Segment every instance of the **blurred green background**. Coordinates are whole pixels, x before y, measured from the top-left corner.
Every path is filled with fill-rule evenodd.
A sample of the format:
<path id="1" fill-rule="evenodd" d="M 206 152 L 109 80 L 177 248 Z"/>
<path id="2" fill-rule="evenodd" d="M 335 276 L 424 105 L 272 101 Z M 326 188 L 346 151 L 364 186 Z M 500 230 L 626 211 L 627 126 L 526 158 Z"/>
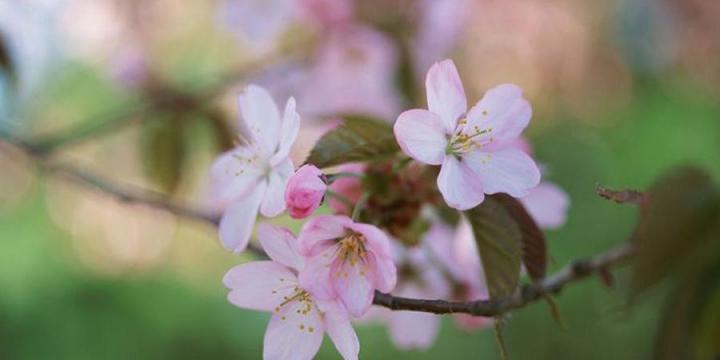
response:
<path id="1" fill-rule="evenodd" d="M 106 197 L 35 170 L 29 158 L 0 147 L 0 229 L 0 359 L 259 359 L 268 315 L 239 309 L 228 304 L 220 278 L 233 265 L 249 258 L 228 253 L 218 245 L 214 228 L 139 207 L 128 207 Z M 644 189 L 658 176 L 675 165 L 692 163 L 705 168 L 720 180 L 720 106 L 716 84 L 691 70 L 646 65 L 649 53 L 621 50 L 637 48 L 632 34 L 643 33 L 648 27 L 633 28 L 632 7 L 619 1 L 597 36 L 616 39 L 613 55 L 626 55 L 622 83 L 618 88 L 586 80 L 578 86 L 588 90 L 579 105 L 563 91 L 544 95 L 545 83 L 537 83 L 533 103 L 539 104 L 528 134 L 538 159 L 547 166 L 546 177 L 564 187 L 572 199 L 567 225 L 548 234 L 553 271 L 573 260 L 595 254 L 629 238 L 636 216 L 635 208 L 613 204 L 595 196 L 595 186 Z M 643 296 L 633 307 L 626 306 L 626 270 L 619 270 L 615 286 L 609 290 L 596 277 L 568 286 L 557 298 L 564 325 L 556 324 L 544 302 L 513 312 L 504 327 L 510 359 L 650 359 L 665 297 L 673 289 L 661 287 Z M 81 119 L 88 119 L 141 102 L 144 93 L 117 89 L 99 70 L 76 59 L 64 62 L 48 76 L 24 113 L 23 133 L 50 134 Z M 362 359 L 424 359 L 499 358 L 493 330 L 468 332 L 457 329 L 450 318 L 445 318 L 437 343 L 427 351 L 399 351 L 392 345 L 383 326 L 358 324 Z M 229 61 L 228 38 L 197 42 L 207 34 L 203 31 L 187 40 L 197 46 L 190 51 L 183 45 L 169 44 L 158 67 L 176 84 L 197 85 L 218 74 Z M 67 154 L 69 160 L 96 167 L 113 179 L 118 171 L 125 182 L 154 186 L 137 179 L 139 150 L 130 142 L 135 130 L 124 130 L 101 141 L 112 145 L 82 145 Z M 209 160 L 216 153 L 210 129 L 192 124 L 190 145 L 184 150 L 188 169 L 175 199 L 198 198 Z M 339 358 L 329 339 L 325 339 L 318 359 Z M 460 60 L 462 72 L 483 72 L 468 61 Z M 191 25 L 191 32 L 208 24 Z M 231 106 L 228 119 L 237 116 Z M 466 87 L 481 86 L 482 80 Z"/>

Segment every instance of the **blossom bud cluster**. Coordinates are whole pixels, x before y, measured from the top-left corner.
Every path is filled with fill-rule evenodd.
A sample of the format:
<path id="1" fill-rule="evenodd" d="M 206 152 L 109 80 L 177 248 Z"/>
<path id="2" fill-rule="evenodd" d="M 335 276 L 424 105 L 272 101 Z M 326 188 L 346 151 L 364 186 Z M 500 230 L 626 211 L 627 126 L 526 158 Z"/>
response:
<path id="1" fill-rule="evenodd" d="M 301 126 L 294 98 L 289 98 L 282 113 L 268 92 L 252 84 L 239 97 L 241 142 L 237 147 L 218 157 L 211 170 L 213 188 L 224 210 L 219 229 L 220 241 L 229 250 L 240 253 L 248 246 L 259 214 L 267 218 L 276 217 L 286 210 L 292 219 L 307 219 L 297 236 L 285 228 L 263 223 L 257 227 L 257 237 L 269 259 L 237 265 L 226 274 L 224 282 L 229 289 L 228 301 L 239 307 L 272 313 L 264 339 L 264 359 L 310 359 L 317 353 L 324 335 L 328 335 L 344 359 L 357 359 L 360 350 L 359 341 L 350 321 L 378 321 L 386 324 L 396 345 L 403 348 L 426 348 L 434 342 L 439 324 L 438 316 L 424 313 L 398 312 L 372 307 L 375 291 L 417 298 L 443 298 L 464 301 L 486 299 L 488 295 L 482 266 L 469 224 L 463 218 L 455 225 L 443 221 L 428 199 L 409 224 L 425 224 L 412 233 L 419 241 L 403 242 L 392 237 L 403 230 L 365 216 L 365 223 L 355 218 L 367 201 L 381 202 L 360 178 L 367 176 L 365 164 L 354 163 L 341 165 L 335 172 L 326 174 L 311 163 L 296 169 L 289 155 Z M 541 174 L 521 133 L 529 124 L 532 109 L 516 85 L 501 85 L 488 91 L 480 101 L 469 109 L 457 70 L 450 59 L 432 65 L 427 75 L 426 86 L 428 109 L 412 109 L 401 113 L 394 125 L 394 135 L 403 152 L 420 167 L 441 166 L 436 181 L 431 183 L 433 191 L 451 208 L 461 211 L 480 205 L 488 194 L 505 193 L 518 198 L 542 227 L 559 227 L 564 221 L 568 203 L 567 195 L 556 185 L 540 182 Z M 457 324 L 466 329 L 488 326 L 493 319 L 458 315 Z M 314 215 L 327 199 L 329 215 Z M 380 208 L 387 209 L 397 205 L 393 203 Z"/>

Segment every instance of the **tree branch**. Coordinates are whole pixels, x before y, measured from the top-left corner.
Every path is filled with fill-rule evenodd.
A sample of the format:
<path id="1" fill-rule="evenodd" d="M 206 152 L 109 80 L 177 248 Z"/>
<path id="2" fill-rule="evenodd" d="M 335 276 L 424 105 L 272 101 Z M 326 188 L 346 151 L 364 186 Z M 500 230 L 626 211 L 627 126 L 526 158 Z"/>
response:
<path id="1" fill-rule="evenodd" d="M 59 135 L 51 135 L 38 139 L 33 142 L 39 151 L 50 153 L 59 148 L 76 143 L 98 136 L 110 133 L 129 125 L 141 118 L 146 114 L 165 108 L 190 104 L 204 104 L 243 80 L 258 74 L 279 62 L 288 61 L 288 57 L 300 51 L 306 50 L 302 42 L 298 47 L 270 53 L 250 62 L 240 69 L 228 73 L 220 80 L 207 86 L 185 93 L 180 93 L 169 88 L 160 92 L 148 102 L 140 104 L 132 109 L 109 115 L 94 121 L 84 121 Z"/>
<path id="2" fill-rule="evenodd" d="M 537 283 L 524 285 L 513 295 L 507 298 L 494 300 L 482 300 L 466 302 L 457 302 L 441 300 L 426 300 L 398 297 L 378 292 L 375 293 L 374 304 L 386 307 L 395 310 L 405 310 L 427 312 L 438 314 L 463 313 L 478 316 L 493 316 L 500 315 L 514 309 L 521 308 L 528 304 L 541 299 L 546 295 L 557 294 L 568 284 L 585 278 L 614 266 L 621 264 L 632 256 L 633 252 L 631 244 L 624 244 L 597 255 L 589 259 L 577 260 L 549 277 Z"/>
<path id="3" fill-rule="evenodd" d="M 414 311 L 441 314 L 463 313 L 478 316 L 495 316 L 503 314 L 511 310 L 521 308 L 548 295 L 557 294 L 568 284 L 608 270 L 612 267 L 621 265 L 634 254 L 631 244 L 624 244 L 584 260 L 577 260 L 541 281 L 523 286 L 511 296 L 503 299 L 483 300 L 461 302 L 442 300 L 431 300 L 407 298 L 376 292 L 373 303 L 394 310 Z M 113 197 L 123 202 L 143 204 L 167 211 L 178 216 L 201 221 L 217 226 L 220 218 L 211 214 L 174 203 L 161 194 L 147 190 L 133 189 L 118 186 L 85 171 L 68 165 L 49 163 L 43 151 L 38 152 L 35 145 L 0 133 L 0 138 L 38 160 L 38 164 L 45 170 L 68 177 L 83 185 Z M 262 250 L 251 245 L 248 250 L 261 257 L 267 257 Z"/>

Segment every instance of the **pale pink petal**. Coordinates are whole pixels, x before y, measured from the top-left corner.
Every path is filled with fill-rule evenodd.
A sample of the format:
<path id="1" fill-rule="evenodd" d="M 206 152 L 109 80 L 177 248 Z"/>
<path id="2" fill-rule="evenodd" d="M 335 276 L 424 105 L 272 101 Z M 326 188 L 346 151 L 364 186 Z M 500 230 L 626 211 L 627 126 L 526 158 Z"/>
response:
<path id="1" fill-rule="evenodd" d="M 540 227 L 547 229 L 554 229 L 563 225 L 567 218 L 567 213 L 570 203 L 570 199 L 567 193 L 558 186 L 548 182 L 544 182 L 529 191 L 528 195 L 520 199 L 528 211 Z"/>
<path id="2" fill-rule="evenodd" d="M 314 256 L 324 251 L 335 243 L 337 239 L 343 237 L 346 233 L 346 227 L 352 223 L 352 220 L 346 216 L 340 216 L 323 215 L 317 216 L 306 222 L 298 236 L 300 253 L 305 256 Z"/>
<path id="3" fill-rule="evenodd" d="M 433 65 L 428 72 L 426 80 L 426 87 L 428 107 L 429 110 L 439 115 L 445 127 L 445 133 L 452 133 L 454 130 L 460 117 L 464 114 L 467 109 L 467 102 L 462 83 L 459 76 L 455 65 L 452 60 L 444 60 Z"/>
<path id="4" fill-rule="evenodd" d="M 349 261 L 341 263 L 339 262 L 333 264 L 330 269 L 331 282 L 341 302 L 343 303 L 350 314 L 355 317 L 361 317 L 368 309 L 372 303 L 374 292 L 374 286 L 369 277 L 367 265 L 359 262 L 353 265 Z"/>
<path id="5" fill-rule="evenodd" d="M 325 330 L 321 315 L 315 306 L 311 304 L 308 309 L 305 302 L 293 301 L 281 307 L 279 312 L 275 312 L 271 318 L 265 334 L 263 348 L 263 360 L 312 360 L 320 348 Z"/>
<path id="6" fill-rule="evenodd" d="M 297 285 L 297 278 L 291 270 L 277 263 L 270 261 L 257 261 L 236 266 L 227 272 L 223 279 L 224 285 L 231 290 L 227 299 L 233 304 L 242 308 L 263 311 L 272 311 L 284 301 L 282 297 L 291 295 Z"/>
<path id="7" fill-rule="evenodd" d="M 256 184 L 260 181 L 262 173 L 255 160 L 248 162 L 247 159 L 252 159 L 254 155 L 250 148 L 239 147 L 222 154 L 215 160 L 211 168 L 210 173 L 213 188 L 212 190 L 217 200 L 226 204 L 246 195 L 253 190 Z"/>
<path id="8" fill-rule="evenodd" d="M 436 165 L 440 165 L 445 157 L 445 152 L 448 142 L 445 127 L 440 117 L 436 114 L 429 111 L 418 109 L 414 109 L 403 112 L 398 118 L 394 126 L 394 133 L 397 141 L 403 151 L 408 155 L 416 160 L 427 164 Z"/>
<path id="9" fill-rule="evenodd" d="M 366 244 L 370 250 L 380 257 L 391 257 L 390 245 L 390 241 L 387 235 L 377 227 L 373 225 L 361 223 L 350 223 L 347 227 L 360 234 L 364 237 Z"/>
<path id="10" fill-rule="evenodd" d="M 440 263 L 446 267 L 452 276 L 456 279 L 461 279 L 464 271 L 458 264 L 455 259 L 455 243 L 454 238 L 455 234 L 454 230 L 448 225 L 440 221 L 434 221 L 430 229 L 425 234 L 422 240 L 431 250 L 433 255 Z"/>
<path id="11" fill-rule="evenodd" d="M 265 89 L 255 85 L 249 85 L 243 93 L 238 98 L 239 105 L 243 120 L 241 123 L 241 129 L 245 136 L 250 140 L 260 146 L 264 155 L 269 156 L 275 152 L 278 146 L 280 139 L 279 133 L 281 124 L 281 118 L 277 107 L 274 101 L 270 95 Z"/>
<path id="12" fill-rule="evenodd" d="M 474 151 L 463 155 L 463 161 L 476 175 L 480 179 L 482 186 L 486 194 L 502 193 L 506 193 L 514 197 L 522 197 L 527 195 L 529 190 L 539 184 L 541 176 L 539 169 L 531 157 L 522 151 L 515 148 L 509 148 L 501 150 L 487 153 L 479 151 Z"/>
<path id="13" fill-rule="evenodd" d="M 302 288 L 306 289 L 315 297 L 321 300 L 331 300 L 336 299 L 337 295 L 331 283 L 331 272 L 330 267 L 332 262 L 335 249 L 330 247 L 324 252 L 305 260 L 305 265 L 299 274 L 299 282 Z"/>
<path id="14" fill-rule="evenodd" d="M 487 91 L 482 99 L 474 106 L 470 110 L 467 117 L 468 121 L 464 128 L 470 131 L 475 129 L 490 130 L 483 138 L 488 139 L 492 139 L 492 143 L 502 144 L 515 140 L 528 125 L 532 114 L 532 110 L 528 101 L 523 98 L 522 91 L 518 86 L 510 84 L 503 84 Z"/>
<path id="15" fill-rule="evenodd" d="M 304 262 L 303 257 L 299 256 L 297 241 L 292 233 L 288 229 L 281 227 L 263 223 L 258 226 L 257 237 L 266 253 L 272 260 L 298 271 L 303 268 Z"/>
<path id="16" fill-rule="evenodd" d="M 428 313 L 407 311 L 393 311 L 389 317 L 389 331 L 394 344 L 399 348 L 407 350 L 416 349 L 428 349 L 434 342 L 438 333 L 440 318 L 436 315 Z M 420 289 L 412 285 L 408 285 L 402 291 L 397 293 L 399 296 L 424 299 L 429 296 Z"/>
<path id="17" fill-rule="evenodd" d="M 264 195 L 266 187 L 265 183 L 261 181 L 252 192 L 243 198 L 231 204 L 224 212 L 220 221 L 219 228 L 219 237 L 224 247 L 229 250 L 236 252 L 241 252 L 247 247 L 257 216 L 261 201 Z"/>
<path id="18" fill-rule="evenodd" d="M 379 257 L 372 253 L 368 253 L 368 265 L 372 270 L 373 282 L 377 290 L 386 293 L 390 293 L 395 287 L 397 283 L 397 270 L 393 260 L 389 257 Z"/>
<path id="19" fill-rule="evenodd" d="M 453 156 L 447 156 L 443 162 L 440 173 L 437 179 L 437 185 L 445 201 L 449 206 L 459 210 L 467 210 L 480 204 L 484 199 L 483 189 L 480 179 L 465 163 L 460 161 Z"/>
<path id="20" fill-rule="evenodd" d="M 286 187 L 289 179 L 292 175 L 294 171 L 294 167 L 290 159 L 287 159 L 275 167 L 269 176 L 267 190 L 261 204 L 260 211 L 263 216 L 270 217 L 275 217 L 285 211 L 286 207 L 284 196 Z"/>
<path id="21" fill-rule="evenodd" d="M 479 255 L 479 251 L 476 243 L 471 225 L 467 218 L 463 216 L 457 226 L 455 236 L 453 240 L 455 244 L 454 249 L 454 258 L 457 265 L 461 270 L 461 276 L 457 279 L 466 284 L 476 287 L 485 287 L 485 279 L 484 270 Z"/>
<path id="22" fill-rule="evenodd" d="M 300 117 L 296 110 L 296 104 L 295 99 L 291 97 L 286 104 L 280 130 L 280 138 L 277 150 L 270 161 L 271 165 L 273 166 L 281 162 L 289 156 L 290 150 L 296 139 L 300 128 Z"/>
<path id="23" fill-rule="evenodd" d="M 326 305 L 320 308 L 324 311 L 325 329 L 338 351 L 345 360 L 353 360 L 358 359 L 358 355 L 360 350 L 360 344 L 356 333 L 353 328 L 346 312 L 340 304 L 333 302 L 331 306 Z"/>

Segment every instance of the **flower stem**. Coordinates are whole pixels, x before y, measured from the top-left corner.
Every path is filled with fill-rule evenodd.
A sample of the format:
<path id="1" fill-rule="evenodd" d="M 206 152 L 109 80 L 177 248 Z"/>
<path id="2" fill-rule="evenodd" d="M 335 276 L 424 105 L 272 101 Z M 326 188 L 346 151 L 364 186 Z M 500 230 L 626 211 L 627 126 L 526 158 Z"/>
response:
<path id="1" fill-rule="evenodd" d="M 337 172 L 339 173 L 329 174 L 327 175 L 328 183 L 331 184 L 335 181 L 340 178 L 347 177 L 354 177 L 360 179 L 362 179 L 364 175 L 360 173 L 346 172 Z"/>
<path id="2" fill-rule="evenodd" d="M 365 206 L 369 197 L 369 193 L 363 193 L 362 197 L 360 199 L 355 205 L 353 209 L 352 215 L 351 217 L 353 221 L 357 221 L 358 218 Z"/>

